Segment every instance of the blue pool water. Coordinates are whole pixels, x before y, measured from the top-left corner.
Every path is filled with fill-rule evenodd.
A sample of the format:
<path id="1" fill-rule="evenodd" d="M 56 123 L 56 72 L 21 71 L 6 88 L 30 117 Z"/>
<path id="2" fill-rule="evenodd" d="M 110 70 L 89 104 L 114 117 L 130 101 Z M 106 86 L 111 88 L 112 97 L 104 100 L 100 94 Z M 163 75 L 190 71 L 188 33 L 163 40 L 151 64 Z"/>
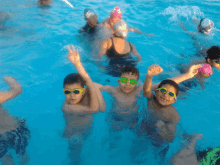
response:
<path id="1" fill-rule="evenodd" d="M 79 50 L 82 63 L 94 82 L 105 84 L 117 85 L 117 78 L 106 74 L 103 67 L 100 68 L 100 64 L 95 57 L 97 53 L 97 42 L 92 47 L 87 36 L 81 36 L 78 31 L 85 23 L 83 16 L 83 11 L 87 6 L 96 10 L 100 22 L 109 16 L 109 12 L 117 5 L 122 9 L 122 17 L 130 27 L 136 27 L 147 33 L 154 33 L 155 37 L 149 37 L 140 34 L 130 33 L 127 39 L 135 45 L 142 57 L 142 61 L 137 66 L 140 72 L 140 82 L 144 82 L 147 68 L 152 64 L 157 63 L 165 70 L 162 74 L 154 78 L 154 82 L 158 82 L 168 77 L 180 75 L 179 64 L 188 64 L 191 60 L 201 58 L 195 53 L 202 47 L 213 45 L 220 45 L 220 29 L 219 16 L 220 5 L 219 1 L 209 0 L 199 1 L 151 0 L 147 1 L 141 0 L 135 1 L 131 0 L 115 1 L 69 0 L 75 8 L 73 9 L 66 5 L 63 1 L 55 0 L 50 8 L 40 8 L 36 6 L 36 1 L 18 0 L 0 0 L 0 10 L 7 13 L 11 16 L 5 23 L 5 27 L 0 29 L 0 84 L 1 90 L 10 89 L 3 80 L 4 76 L 9 75 L 16 78 L 23 88 L 23 93 L 15 99 L 3 104 L 11 114 L 18 117 L 25 118 L 31 131 L 31 139 L 27 149 L 30 160 L 29 165 L 47 164 L 64 165 L 69 163 L 67 141 L 62 138 L 64 123 L 61 107 L 65 99 L 62 90 L 63 79 L 68 74 L 76 71 L 75 67 L 68 61 L 66 45 L 73 44 Z M 187 91 L 178 100 L 174 105 L 181 117 L 176 140 L 172 143 L 167 155 L 167 159 L 180 148 L 180 132 L 195 132 L 204 134 L 204 138 L 198 142 L 198 149 L 203 149 L 210 146 L 214 147 L 219 146 L 220 128 L 219 120 L 220 116 L 220 84 L 220 74 L 218 70 L 214 70 L 215 74 L 204 81 L 205 86 L 204 90 L 199 85 Z M 105 120 L 107 113 L 95 115 L 93 130 L 91 135 L 85 142 L 82 151 L 82 164 L 89 165 L 108 165 L 113 164 L 117 165 L 124 164 L 130 165 L 137 164 L 158 164 L 157 159 L 154 157 L 158 151 L 154 150 L 147 139 L 137 138 L 135 134 L 128 130 L 123 130 L 117 143 L 117 147 L 113 149 L 108 149 L 108 126 Z M 191 19 L 209 17 L 215 24 L 215 28 L 212 34 L 206 37 L 198 35 L 199 41 L 193 40 L 190 35 L 183 31 L 178 23 L 182 22 L 188 30 L 196 32 L 196 28 Z M 109 94 L 102 92 L 108 107 L 107 112 L 111 109 L 112 100 Z M 142 98 L 142 111 L 146 110 L 146 99 Z M 143 151 L 141 146 L 145 146 Z M 134 159 L 133 155 L 137 155 Z"/>

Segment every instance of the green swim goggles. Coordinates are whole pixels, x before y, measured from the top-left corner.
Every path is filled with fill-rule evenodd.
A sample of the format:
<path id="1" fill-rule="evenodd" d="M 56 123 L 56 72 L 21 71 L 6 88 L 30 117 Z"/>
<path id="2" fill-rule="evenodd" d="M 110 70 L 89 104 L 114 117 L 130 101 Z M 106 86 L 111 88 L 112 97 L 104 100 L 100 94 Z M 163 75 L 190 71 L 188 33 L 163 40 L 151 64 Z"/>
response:
<path id="1" fill-rule="evenodd" d="M 123 77 L 118 79 L 123 83 L 127 83 L 129 81 L 130 84 L 133 85 L 137 84 L 139 82 L 137 80 L 133 79 L 128 80 L 127 78 Z"/>
<path id="2" fill-rule="evenodd" d="M 64 89 L 64 93 L 67 95 L 71 93 L 78 94 L 83 92 L 84 90 L 85 89 L 81 89 L 77 88 L 73 90 L 68 89 Z"/>
<path id="3" fill-rule="evenodd" d="M 160 88 L 156 89 L 163 93 L 168 93 L 169 96 L 176 99 L 176 94 L 173 92 L 169 91 L 165 88 Z"/>

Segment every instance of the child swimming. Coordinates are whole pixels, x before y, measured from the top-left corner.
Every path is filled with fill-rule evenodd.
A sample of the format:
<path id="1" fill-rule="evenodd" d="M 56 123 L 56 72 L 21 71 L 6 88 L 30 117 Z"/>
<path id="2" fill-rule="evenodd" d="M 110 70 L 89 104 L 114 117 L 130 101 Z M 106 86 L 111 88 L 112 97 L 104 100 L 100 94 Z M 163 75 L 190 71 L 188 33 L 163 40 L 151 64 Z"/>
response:
<path id="1" fill-rule="evenodd" d="M 117 5 L 110 13 L 110 17 L 105 19 L 103 22 L 101 22 L 100 26 L 103 26 L 112 31 L 113 35 L 114 34 L 114 30 L 113 30 L 115 23 L 116 23 L 121 20 L 121 16 L 122 14 L 121 10 Z M 154 34 L 150 33 L 145 33 L 141 31 L 137 28 L 132 28 L 128 27 L 128 31 L 139 33 L 144 34 L 150 36 L 154 36 Z"/>
<path id="2" fill-rule="evenodd" d="M 192 65 L 188 72 L 179 76 L 169 79 L 163 80 L 162 82 L 155 84 L 152 89 L 152 77 L 161 73 L 164 70 L 158 65 L 151 65 L 148 69 L 143 88 L 143 92 L 144 96 L 148 99 L 147 105 L 148 113 L 147 117 L 143 118 L 141 124 L 141 130 L 146 131 L 147 135 L 151 135 L 152 141 L 152 145 L 159 148 L 163 148 L 163 150 L 158 154 L 162 157 L 164 157 L 169 148 L 168 142 L 172 142 L 176 131 L 176 126 L 180 119 L 179 113 L 176 111 L 175 107 L 171 105 L 177 101 L 177 96 L 179 92 L 179 88 L 177 84 L 191 78 L 198 73 L 198 69 L 202 65 Z M 155 95 L 154 95 L 152 91 L 155 91 Z"/>
<path id="3" fill-rule="evenodd" d="M 68 59 L 74 64 L 79 74 L 70 74 L 65 77 L 63 84 L 64 89 L 63 91 L 67 100 L 64 103 L 62 108 L 66 124 L 65 129 L 65 133 L 64 137 L 68 139 L 70 151 L 70 158 L 75 160 L 72 161 L 76 163 L 79 161 L 80 153 L 83 141 L 87 138 L 92 128 L 93 118 L 92 114 L 100 112 L 104 112 L 106 108 L 104 100 L 99 89 L 95 87 L 91 79 L 84 69 L 80 61 L 79 53 L 75 50 L 73 45 L 71 50 L 68 46 L 69 54 Z M 85 84 L 88 88 L 83 88 Z"/>
<path id="4" fill-rule="evenodd" d="M 95 33 L 99 23 L 98 22 L 97 14 L 94 12 L 95 11 L 89 8 L 86 8 L 84 11 L 84 17 L 86 21 L 87 22 L 85 26 L 80 29 L 80 31 L 83 31 L 89 34 L 91 34 Z"/>
<path id="5" fill-rule="evenodd" d="M 205 58 L 197 60 L 192 62 L 194 64 L 202 64 L 202 66 L 199 70 L 197 77 L 201 78 L 202 77 L 210 77 L 213 73 L 213 68 L 220 69 L 220 47 L 218 46 L 213 46 L 209 48 L 206 53 L 208 55 Z"/>
<path id="6" fill-rule="evenodd" d="M 8 91 L 0 92 L 0 157 L 2 161 L 2 165 L 9 165 L 14 164 L 12 154 L 11 156 L 8 152 L 12 149 L 14 149 L 18 155 L 22 156 L 22 160 L 21 160 L 20 164 L 25 165 L 28 161 L 28 157 L 26 152 L 26 148 L 28 144 L 28 142 L 30 138 L 30 131 L 27 127 L 25 119 L 15 118 L 8 113 L 7 110 L 3 109 L 2 105 L 1 104 L 9 100 L 14 98 L 20 94 L 21 92 L 22 94 L 22 88 L 20 84 L 13 78 L 9 76 L 8 76 L 4 78 L 4 81 L 8 83 L 12 90 Z"/>
<path id="7" fill-rule="evenodd" d="M 108 85 L 104 86 L 96 83 L 96 86 L 102 91 L 106 91 L 110 93 L 115 100 L 114 107 L 110 111 L 110 115 L 113 121 L 118 123 L 119 124 L 117 129 L 121 129 L 120 125 L 126 123 L 127 127 L 132 128 L 134 127 L 138 120 L 138 114 L 136 105 L 137 97 L 140 96 L 141 91 L 142 93 L 143 86 L 138 86 L 139 73 L 138 69 L 133 66 L 127 66 L 122 69 L 120 73 L 120 77 L 118 81 L 119 86 L 115 87 Z"/>

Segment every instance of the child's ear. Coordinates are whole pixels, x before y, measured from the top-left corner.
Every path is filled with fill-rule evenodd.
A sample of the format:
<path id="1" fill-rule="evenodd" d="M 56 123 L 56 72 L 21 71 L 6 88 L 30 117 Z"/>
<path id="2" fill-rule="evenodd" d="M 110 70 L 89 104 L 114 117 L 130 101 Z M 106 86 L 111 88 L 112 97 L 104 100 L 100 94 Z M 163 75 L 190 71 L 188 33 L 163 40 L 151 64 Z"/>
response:
<path id="1" fill-rule="evenodd" d="M 120 80 L 117 80 L 117 81 L 120 86 Z"/>
<path id="2" fill-rule="evenodd" d="M 84 95 L 88 89 L 86 88 L 81 88 L 84 89 L 82 93 Z"/>

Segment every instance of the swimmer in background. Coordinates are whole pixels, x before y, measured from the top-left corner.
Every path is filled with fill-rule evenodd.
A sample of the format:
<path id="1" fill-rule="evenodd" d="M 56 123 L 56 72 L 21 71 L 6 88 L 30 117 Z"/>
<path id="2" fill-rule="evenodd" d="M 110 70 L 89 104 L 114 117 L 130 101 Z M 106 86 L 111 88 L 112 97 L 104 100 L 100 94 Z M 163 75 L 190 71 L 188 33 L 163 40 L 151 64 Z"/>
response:
<path id="1" fill-rule="evenodd" d="M 30 139 L 30 131 L 27 127 L 26 122 L 24 119 L 16 118 L 12 117 L 5 109 L 4 110 L 1 104 L 9 100 L 14 98 L 20 94 L 21 92 L 22 94 L 22 88 L 20 84 L 13 78 L 9 76 L 8 76 L 4 78 L 4 81 L 8 83 L 12 90 L 8 91 L 0 92 L 0 156 L 2 163 L 2 165 L 14 165 L 14 163 L 12 155 L 8 155 L 8 151 L 12 149 L 14 149 L 19 156 L 22 156 L 22 159 L 20 163 L 22 165 L 26 165 L 24 164 L 28 163 L 29 159 L 26 152 L 26 148 L 28 144 L 28 140 Z"/>
<path id="2" fill-rule="evenodd" d="M 52 2 L 52 0 L 39 0 L 38 3 L 38 5 L 42 5 L 49 6 Z"/>
<path id="3" fill-rule="evenodd" d="M 76 164 L 80 164 L 80 156 L 81 150 L 83 143 L 83 141 L 87 138 L 91 131 L 93 122 L 93 118 L 92 114 L 100 112 L 104 112 L 106 108 L 105 102 L 100 91 L 94 84 L 89 76 L 84 69 L 80 61 L 79 53 L 75 50 L 73 45 L 71 49 L 67 47 L 69 51 L 68 58 L 75 66 L 79 74 L 70 74 L 65 77 L 63 85 L 64 89 L 63 91 L 65 95 L 66 99 L 63 105 L 62 109 L 66 124 L 65 129 L 65 133 L 64 137 L 68 140 L 69 144 L 70 154 L 71 161 Z M 85 84 L 88 88 L 83 88 Z"/>
<path id="4" fill-rule="evenodd" d="M 193 64 L 202 64 L 202 67 L 197 71 L 199 71 L 197 75 L 196 76 L 197 78 L 201 78 L 206 77 L 204 78 L 210 77 L 213 73 L 213 68 L 220 69 L 220 47 L 218 46 L 212 46 L 212 47 L 208 49 L 206 53 L 207 53 L 207 56 L 205 58 L 197 60 L 190 62 Z"/>
<path id="5" fill-rule="evenodd" d="M 169 79 L 163 80 L 162 82 L 152 85 L 152 80 L 153 76 L 160 74 L 163 70 L 159 65 L 151 65 L 148 69 L 143 88 L 143 92 L 144 96 L 148 99 L 147 107 L 148 111 L 148 118 L 144 118 L 141 123 L 141 130 L 144 131 L 153 138 L 152 143 L 155 147 L 164 148 L 160 154 L 163 158 L 164 157 L 169 148 L 168 142 L 172 142 L 174 140 L 174 136 L 176 132 L 176 126 L 180 119 L 179 113 L 176 111 L 175 107 L 171 105 L 177 101 L 177 96 L 179 92 L 179 88 L 177 84 L 193 77 L 198 73 L 198 69 L 202 65 L 195 65 L 191 66 L 188 72 L 179 76 Z M 155 91 L 155 95 L 154 95 L 152 91 Z M 165 144 L 168 147 L 164 147 Z"/>
<path id="6" fill-rule="evenodd" d="M 220 163 L 220 149 L 218 148 L 207 148 L 206 150 L 202 151 L 195 151 L 196 149 L 196 144 L 197 140 L 201 139 L 203 135 L 201 134 L 191 134 L 193 135 L 185 134 L 187 135 L 184 135 L 188 137 L 186 141 L 188 143 L 183 145 L 185 146 L 176 153 L 176 154 L 172 156 L 170 161 L 171 163 L 171 165 L 206 165 L 219 165 Z"/>
<path id="7" fill-rule="evenodd" d="M 87 8 L 84 11 L 84 17 L 86 21 L 87 22 L 85 26 L 84 26 L 79 30 L 85 32 L 89 34 L 95 33 L 99 23 L 98 20 L 97 14 L 94 11 L 94 10 Z"/>
<path id="8" fill-rule="evenodd" d="M 114 31 L 113 37 L 106 39 L 101 43 L 100 48 L 98 55 L 99 58 L 102 58 L 105 54 L 108 58 L 113 59 L 117 59 L 127 57 L 132 53 L 133 55 L 137 57 L 138 61 L 141 61 L 141 57 L 139 53 L 137 51 L 135 46 L 129 42 L 125 40 L 128 34 L 127 25 L 123 20 L 119 21 L 115 24 L 113 29 Z"/>
<path id="9" fill-rule="evenodd" d="M 112 30 L 113 35 L 114 33 L 114 29 L 113 31 L 115 23 L 121 20 L 121 14 L 122 16 L 121 10 L 117 5 L 110 13 L 110 17 L 105 19 L 104 21 L 100 23 L 100 26 L 105 27 L 108 29 Z M 128 31 L 139 33 L 144 34 L 148 36 L 154 36 L 154 34 L 152 33 L 145 33 L 141 31 L 137 28 L 132 28 L 128 27 Z"/>
<path id="10" fill-rule="evenodd" d="M 197 26 L 198 31 L 199 33 L 207 35 L 211 33 L 211 32 L 214 27 L 214 22 L 207 18 L 202 18 Z M 201 45 L 200 40 L 200 39 L 196 37 L 196 33 L 194 32 L 189 32 L 186 28 L 181 22 L 180 25 L 184 31 L 188 33 L 192 38 L 194 41 L 198 41 L 194 43 L 197 45 Z M 210 48 L 208 47 L 203 45 L 199 50 L 198 48 L 198 52 L 203 55 L 205 55 L 205 52 Z M 195 20 L 192 21 L 194 22 L 192 23 L 197 24 Z"/>

